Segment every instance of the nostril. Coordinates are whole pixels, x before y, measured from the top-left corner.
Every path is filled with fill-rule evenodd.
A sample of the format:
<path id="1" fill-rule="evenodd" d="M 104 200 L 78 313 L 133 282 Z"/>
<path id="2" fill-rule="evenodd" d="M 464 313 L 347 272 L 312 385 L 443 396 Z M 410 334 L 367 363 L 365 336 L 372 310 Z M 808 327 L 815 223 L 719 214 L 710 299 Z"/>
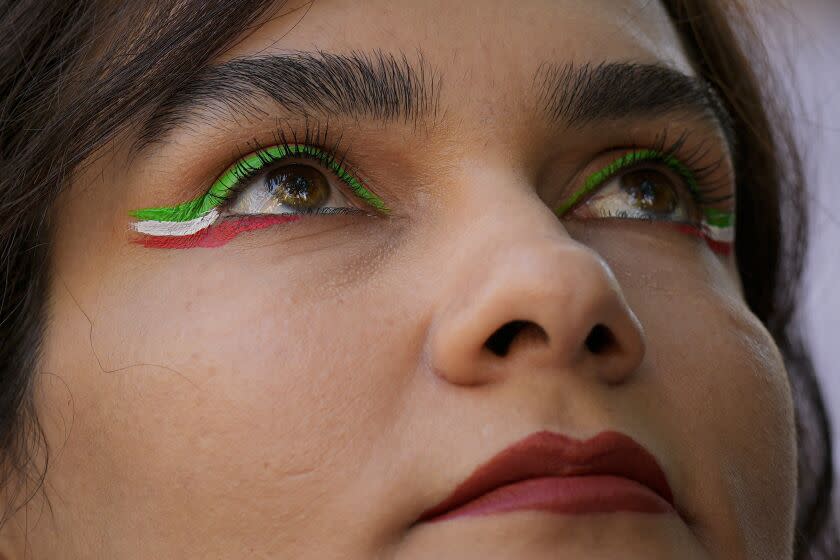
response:
<path id="1" fill-rule="evenodd" d="M 609 328 L 601 324 L 597 324 L 590 332 L 585 341 L 585 345 L 590 352 L 594 354 L 603 354 L 609 352 L 618 346 L 618 344 L 615 337 Z"/>
<path id="2" fill-rule="evenodd" d="M 510 351 L 514 343 L 518 338 L 520 342 L 527 340 L 531 340 L 539 342 L 548 342 L 548 336 L 542 327 L 530 321 L 517 320 L 511 321 L 499 328 L 489 337 L 485 343 L 485 347 L 499 357 L 505 357 Z"/>

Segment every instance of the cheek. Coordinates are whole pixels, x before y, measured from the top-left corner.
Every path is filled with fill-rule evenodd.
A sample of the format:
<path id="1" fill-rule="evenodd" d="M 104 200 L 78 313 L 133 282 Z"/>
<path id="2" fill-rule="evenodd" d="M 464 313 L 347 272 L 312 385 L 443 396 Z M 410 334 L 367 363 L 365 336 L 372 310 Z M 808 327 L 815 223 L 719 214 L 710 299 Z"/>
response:
<path id="1" fill-rule="evenodd" d="M 372 391 L 373 376 L 364 358 L 364 333 L 358 329 L 362 303 L 355 294 L 331 295 L 300 287 L 296 282 L 262 273 L 225 278 L 219 282 L 204 282 L 204 288 L 191 292 L 179 292 L 134 309 L 131 300 L 121 306 L 119 331 L 125 336 L 129 331 L 146 332 L 142 346 L 120 359 L 124 362 L 139 361 L 161 363 L 177 370 L 201 388 L 203 406 L 212 407 L 218 419 L 203 423 L 207 430 L 229 438 L 238 446 L 266 447 L 266 454 L 287 457 L 292 469 L 323 467 L 342 452 L 331 444 L 353 440 L 350 433 L 361 419 L 351 417 L 359 412 L 365 396 Z M 103 337 L 102 347 L 120 348 Z M 137 323 L 126 326 L 125 317 L 130 317 Z M 231 418 L 249 419 L 240 425 Z M 264 433 L 271 441 L 258 441 Z"/>
<path id="2" fill-rule="evenodd" d="M 698 472 L 705 473 L 705 480 L 697 480 L 697 489 L 719 497 L 720 504 L 709 502 L 709 511 L 727 511 L 726 516 L 746 539 L 748 548 L 760 557 L 776 557 L 779 551 L 789 548 L 794 513 L 796 458 L 793 410 L 787 375 L 775 344 L 763 326 L 746 309 L 720 304 L 718 323 L 725 328 L 707 334 L 706 339 L 692 356 L 704 366 L 697 374 L 704 376 L 693 382 L 687 381 L 693 395 L 702 395 L 695 401 L 684 399 L 686 409 L 697 418 L 692 427 L 703 433 L 704 456 L 695 458 Z"/>
<path id="3" fill-rule="evenodd" d="M 63 367 L 75 398 L 77 438 L 65 458 L 66 469 L 55 468 L 81 485 L 92 458 L 101 477 L 119 487 L 121 496 L 100 495 L 91 508 L 112 508 L 116 514 L 138 508 L 128 505 L 137 500 L 149 508 L 170 508 L 186 520 L 200 518 L 230 530 L 225 511 L 238 512 L 247 503 L 253 519 L 265 519 L 273 526 L 307 512 L 313 515 L 329 501 L 314 499 L 333 489 L 338 494 L 368 459 L 380 426 L 390 425 L 400 379 L 392 373 L 408 369 L 374 356 L 386 335 L 387 321 L 377 319 L 376 298 L 350 285 L 327 289 L 286 270 L 256 270 L 252 267 L 210 265 L 192 281 L 184 282 L 185 271 L 179 269 L 104 280 L 94 304 L 86 305 L 94 326 L 89 341 L 86 321 L 69 297 L 57 297 L 55 330 L 47 337 L 57 345 L 49 352 Z M 153 504 L 144 496 L 150 486 L 161 490 Z M 46 403 L 67 397 L 54 390 Z M 300 522 L 282 525 L 300 530 Z M 219 505 L 208 511 L 209 501 Z M 99 370 L 97 356 L 106 372 Z"/>
<path id="4" fill-rule="evenodd" d="M 774 557 L 789 546 L 794 510 L 796 458 L 792 402 L 786 371 L 776 345 L 766 330 L 741 301 L 703 287 L 693 286 L 678 290 L 665 306 L 671 311 L 662 315 L 648 312 L 643 320 L 655 347 L 651 354 L 652 370 L 659 374 L 664 403 L 669 403 L 661 420 L 680 418 L 671 435 L 674 449 L 683 449 L 687 472 L 686 495 L 698 522 L 698 530 L 710 537 L 710 542 L 725 543 L 733 547 L 750 549 L 758 557 Z"/>
<path id="5" fill-rule="evenodd" d="M 647 373 L 638 390 L 655 399 L 655 424 L 666 426 L 670 449 L 679 450 L 686 501 L 700 533 L 711 543 L 726 543 L 734 549 L 750 548 L 757 557 L 776 557 L 791 544 L 795 493 L 796 457 L 793 409 L 789 382 L 781 355 L 772 337 L 746 306 L 726 261 L 696 243 L 633 237 L 632 231 L 625 236 L 628 244 L 617 244 L 617 237 L 593 233 L 584 238 L 610 262 L 630 304 L 644 326 L 648 342 Z"/>

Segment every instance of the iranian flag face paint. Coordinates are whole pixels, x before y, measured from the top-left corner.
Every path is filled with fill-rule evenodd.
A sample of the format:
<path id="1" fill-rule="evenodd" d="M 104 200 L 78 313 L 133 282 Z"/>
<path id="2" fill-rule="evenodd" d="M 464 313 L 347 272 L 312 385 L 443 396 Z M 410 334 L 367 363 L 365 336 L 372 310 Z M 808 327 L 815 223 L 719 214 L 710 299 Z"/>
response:
<path id="1" fill-rule="evenodd" d="M 244 186 L 251 181 L 260 200 L 271 199 L 270 190 L 265 182 L 265 173 L 277 163 L 287 159 L 310 161 L 313 169 L 320 168 L 324 173 L 332 175 L 372 209 L 387 213 L 389 209 L 380 198 L 370 191 L 338 162 L 332 153 L 304 144 L 288 144 L 260 150 L 241 159 L 222 174 L 205 194 L 184 203 L 169 207 L 148 208 L 131 212 L 134 222 L 131 227 L 139 236 L 133 241 L 145 247 L 169 249 L 222 246 L 242 233 L 296 221 L 309 214 L 335 214 L 359 210 L 345 206 L 298 209 L 271 203 L 271 211 L 260 205 L 234 209 L 229 213 L 225 210 L 243 191 Z"/>
<path id="2" fill-rule="evenodd" d="M 720 211 L 713 209 L 706 209 L 704 212 L 704 219 L 702 229 L 703 236 L 712 250 L 720 254 L 725 255 L 730 255 L 734 246 L 735 232 L 735 217 L 733 213 Z"/>
<path id="3" fill-rule="evenodd" d="M 732 252 L 734 245 L 735 230 L 734 225 L 734 214 L 708 209 L 704 211 L 705 217 L 701 227 L 697 227 L 685 224 L 675 224 L 678 230 L 686 234 L 695 236 L 704 240 L 711 250 L 723 256 L 729 256 Z"/>
<path id="4" fill-rule="evenodd" d="M 133 213 L 134 217 L 145 217 L 150 218 L 135 222 L 131 228 L 140 235 L 133 242 L 149 248 L 181 249 L 201 247 L 206 248 L 221 247 L 242 233 L 266 228 L 278 224 L 293 222 L 301 218 L 299 214 L 283 214 L 223 217 L 217 207 L 204 210 L 206 196 L 176 207 L 141 210 Z"/>
<path id="5" fill-rule="evenodd" d="M 219 209 L 233 194 L 235 186 L 272 161 L 271 157 L 284 158 L 287 153 L 277 149 L 247 156 L 229 168 L 217 179 L 206 193 L 187 202 L 170 207 L 149 208 L 135 211 L 130 215 L 138 220 L 132 224 L 132 229 L 140 235 L 133 241 L 145 247 L 173 249 L 203 247 L 218 247 L 227 243 L 243 232 L 256 230 L 299 219 L 299 215 L 287 214 L 224 217 Z"/>
<path id="6" fill-rule="evenodd" d="M 725 256 L 730 255 L 734 246 L 735 228 L 735 212 L 713 207 L 709 204 L 732 206 L 735 197 L 730 188 L 722 191 L 720 187 L 702 188 L 695 172 L 674 156 L 675 147 L 666 151 L 645 149 L 625 153 L 601 169 L 589 175 L 581 188 L 566 199 L 554 212 L 562 218 L 570 213 L 588 219 L 606 219 L 615 218 L 653 220 L 669 224 L 681 233 L 702 239 L 713 252 Z M 638 171 L 653 173 L 635 186 L 631 181 L 628 189 L 621 181 Z M 691 197 L 679 196 L 678 192 L 687 192 Z M 682 182 L 682 190 L 676 185 Z M 661 170 L 669 170 L 666 175 Z"/>
<path id="7" fill-rule="evenodd" d="M 132 224 L 132 229 L 140 235 L 133 241 L 145 247 L 174 249 L 179 248 L 210 247 L 218 247 L 225 244 L 242 232 L 265 228 L 271 225 L 298 217 L 288 215 L 266 216 L 245 216 L 222 218 L 219 208 L 231 195 L 235 185 L 246 176 L 247 170 L 240 162 L 226 171 L 211 187 L 206 193 L 190 201 L 170 207 L 147 208 L 131 212 L 131 216 L 138 220 Z"/>
<path id="8" fill-rule="evenodd" d="M 300 219 L 301 215 L 287 214 L 235 217 L 223 219 L 214 225 L 203 225 L 207 218 L 202 218 L 183 223 L 173 222 L 161 222 L 147 221 L 134 224 L 134 229 L 142 235 L 134 242 L 148 248 L 177 249 L 194 248 L 198 247 L 211 248 L 223 246 L 242 233 L 266 228 L 278 224 L 294 222 Z M 213 223 L 215 218 L 208 223 Z"/>
<path id="9" fill-rule="evenodd" d="M 158 237 L 177 237 L 190 236 L 198 233 L 212 225 L 219 218 L 219 210 L 213 209 L 204 216 L 190 220 L 180 221 L 165 221 L 147 220 L 134 223 L 133 229 L 139 233 L 147 236 Z"/>

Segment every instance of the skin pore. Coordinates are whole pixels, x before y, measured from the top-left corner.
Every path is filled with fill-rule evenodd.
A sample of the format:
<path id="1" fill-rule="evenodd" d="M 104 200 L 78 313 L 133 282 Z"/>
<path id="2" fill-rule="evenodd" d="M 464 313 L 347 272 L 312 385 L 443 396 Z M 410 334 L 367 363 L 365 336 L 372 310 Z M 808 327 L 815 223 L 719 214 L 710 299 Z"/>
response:
<path id="1" fill-rule="evenodd" d="M 566 203 L 594 177 L 628 154 L 650 149 L 664 156 L 642 167 L 670 186 L 686 219 L 731 212 L 733 187 L 727 132 L 714 112 L 684 101 L 671 108 L 574 120 L 553 106 L 543 86 L 566 74 L 591 77 L 612 62 L 653 66 L 695 76 L 661 5 L 639 0 L 559 0 L 438 2 L 321 0 L 312 4 L 292 3 L 214 62 L 216 70 L 246 59 L 295 56 L 315 67 L 336 61 L 393 61 L 415 79 L 415 96 L 391 115 L 357 99 L 300 110 L 262 94 L 243 102 L 196 107 L 151 143 L 125 137 L 79 174 L 56 209 L 50 314 L 35 402 L 54 452 L 45 484 L 52 508 L 36 498 L 7 526 L 1 552 L 14 558 L 140 558 L 353 558 L 781 558 L 791 556 L 796 472 L 792 406 L 786 372 L 774 341 L 744 303 L 734 253 L 663 219 L 633 219 L 616 175 L 609 175 L 573 206 Z M 628 434 L 652 452 L 667 474 L 680 515 L 613 514 L 574 516 L 528 511 L 426 524 L 414 522 L 485 461 L 515 441 L 542 429 L 584 440 L 609 429 Z M 287 161 L 321 170 L 335 190 L 329 206 L 356 209 L 317 215 L 235 218 L 251 225 L 217 243 L 155 247 L 141 241 L 164 226 L 138 223 L 176 221 L 140 211 L 175 207 L 203 197 L 227 170 L 257 150 L 302 144 L 326 150 L 388 210 L 367 202 L 316 158 L 298 157 Z M 511 321 L 529 322 L 502 356 L 487 348 L 488 338 Z M 614 341 L 605 352 L 591 353 L 585 341 L 596 324 L 607 327 Z M 670 156 L 691 170 L 707 201 L 695 206 L 680 167 L 667 164 Z"/>

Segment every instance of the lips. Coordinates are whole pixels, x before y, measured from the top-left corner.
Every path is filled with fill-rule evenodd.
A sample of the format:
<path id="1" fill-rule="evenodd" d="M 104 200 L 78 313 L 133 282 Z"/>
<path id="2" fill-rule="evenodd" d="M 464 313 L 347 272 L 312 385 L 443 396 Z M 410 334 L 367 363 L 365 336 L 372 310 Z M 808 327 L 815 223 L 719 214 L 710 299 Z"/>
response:
<path id="1" fill-rule="evenodd" d="M 417 522 L 438 521 L 462 515 L 479 515 L 526 509 L 547 510 L 571 514 L 628 511 L 667 513 L 675 510 L 673 494 L 664 472 L 651 453 L 628 436 L 614 431 L 603 432 L 588 440 L 583 441 L 546 431 L 533 434 L 507 448 L 479 467 L 444 500 L 421 514 Z"/>

